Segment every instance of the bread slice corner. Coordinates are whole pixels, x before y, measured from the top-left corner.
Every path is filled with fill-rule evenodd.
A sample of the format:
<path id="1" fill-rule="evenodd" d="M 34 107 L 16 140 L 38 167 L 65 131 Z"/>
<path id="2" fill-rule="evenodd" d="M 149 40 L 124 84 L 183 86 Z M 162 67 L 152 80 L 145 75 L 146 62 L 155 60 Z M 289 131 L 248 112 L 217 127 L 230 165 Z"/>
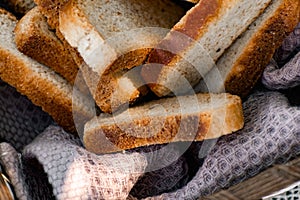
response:
<path id="1" fill-rule="evenodd" d="M 50 27 L 50 28 L 54 30 L 58 28 L 59 20 L 59 10 L 70 0 L 34 0 L 35 3 L 38 7 L 41 13 L 47 18 L 47 22 Z"/>

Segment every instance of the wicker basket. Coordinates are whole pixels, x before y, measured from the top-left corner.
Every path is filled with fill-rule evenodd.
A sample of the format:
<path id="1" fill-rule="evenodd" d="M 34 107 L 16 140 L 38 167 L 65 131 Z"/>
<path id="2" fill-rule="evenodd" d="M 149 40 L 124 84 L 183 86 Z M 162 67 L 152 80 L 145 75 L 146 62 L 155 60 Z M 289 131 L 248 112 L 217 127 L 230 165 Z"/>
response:
<path id="1" fill-rule="evenodd" d="M 300 199 L 300 192 L 299 188 L 300 182 L 300 157 L 284 165 L 276 165 L 262 172 L 256 176 L 241 183 L 231 187 L 229 189 L 223 190 L 213 195 L 207 197 L 202 199 L 209 200 L 241 200 L 270 199 Z"/>

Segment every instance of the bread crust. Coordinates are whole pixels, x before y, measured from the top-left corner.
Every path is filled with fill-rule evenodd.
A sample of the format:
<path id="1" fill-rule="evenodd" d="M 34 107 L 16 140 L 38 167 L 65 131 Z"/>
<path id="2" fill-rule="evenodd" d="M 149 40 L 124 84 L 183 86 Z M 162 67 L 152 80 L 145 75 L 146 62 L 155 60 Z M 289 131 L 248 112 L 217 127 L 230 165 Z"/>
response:
<path id="1" fill-rule="evenodd" d="M 224 6 L 221 2 L 225 2 L 220 0 L 213 0 L 209 1 L 201 1 L 194 7 L 192 11 L 188 11 L 184 18 L 177 24 L 173 27 L 167 39 L 161 41 L 157 48 L 153 50 L 153 51 L 149 57 L 149 63 L 158 63 L 166 65 L 174 59 L 180 56 L 173 53 L 159 49 L 160 46 L 164 47 L 171 43 L 171 49 L 178 54 L 184 51 L 193 42 L 189 41 L 179 41 L 175 39 L 176 35 L 172 35 L 173 31 L 177 31 L 186 35 L 192 39 L 195 40 L 199 39 L 205 32 L 209 22 L 217 19 L 221 7 Z M 160 70 L 158 74 L 153 74 L 154 77 L 158 78 Z"/>
<path id="2" fill-rule="evenodd" d="M 75 85 L 83 93 L 89 95 L 89 90 L 85 82 L 77 64 L 73 58 L 73 54 L 70 53 L 70 49 L 66 42 L 59 39 L 55 33 L 50 30 L 45 17 L 41 13 L 38 7 L 35 7 L 19 20 L 16 26 L 14 31 L 15 35 L 15 42 L 19 51 L 32 58 L 40 63 L 45 65 L 51 68 L 60 75 L 73 85 Z"/>
<path id="3" fill-rule="evenodd" d="M 11 13 L 4 9 L 0 8 L 0 15 L 6 15 L 9 19 L 13 21 L 17 21 L 16 17 Z"/>
<path id="4" fill-rule="evenodd" d="M 190 44 L 191 46 L 193 41 L 187 40 L 182 40 L 178 39 L 177 34 L 172 34 L 177 31 L 186 35 L 192 39 L 196 40 L 204 34 L 209 21 L 216 20 L 217 14 L 222 6 L 222 1 L 215 0 L 209 1 L 203 1 L 199 2 L 192 10 L 188 11 L 185 18 L 181 19 L 181 22 L 174 26 L 167 37 L 158 44 L 158 47 L 153 50 L 149 56 L 147 63 L 156 63 L 163 64 L 153 67 L 150 65 L 143 67 L 142 71 L 142 75 L 145 80 L 149 86 L 158 96 L 162 96 L 161 94 L 155 91 L 163 90 L 163 86 L 155 84 L 158 80 L 160 76 L 163 71 L 163 65 L 167 65 L 175 62 L 180 59 L 179 54 L 186 50 Z M 173 52 L 168 51 L 163 49 L 166 47 L 169 49 L 172 49 Z"/>
<path id="5" fill-rule="evenodd" d="M 119 95 L 113 96 L 114 90 L 120 87 L 118 84 L 119 79 L 131 69 L 144 63 L 151 49 L 146 47 L 138 49 L 132 49 L 125 53 L 119 53 L 117 49 L 105 40 L 110 36 L 102 34 L 107 34 L 108 31 L 103 30 L 104 33 L 98 30 L 92 22 L 88 14 L 83 11 L 82 2 L 78 0 L 71 0 L 61 9 L 60 16 L 59 29 L 71 46 L 78 51 L 85 62 L 81 67 L 86 81 L 97 104 L 103 112 L 107 112 L 110 113 L 116 110 L 121 106 L 128 103 L 130 104 L 134 103 L 137 99 L 147 93 L 147 86 L 132 88 L 132 94 L 124 95 Z M 101 52 L 102 60 L 96 63 L 97 58 L 89 58 L 95 52 Z M 132 86 L 137 85 L 134 81 L 130 80 L 129 81 Z M 116 25 L 115 30 L 121 30 L 123 29 L 117 26 Z M 140 80 L 137 81 L 143 83 L 142 77 L 138 76 Z M 115 103 L 110 100 L 115 97 Z M 98 50 L 94 51 L 91 51 L 93 48 Z M 149 42 L 154 44 L 154 41 Z M 116 99 L 116 96 L 121 99 Z M 122 16 L 121 11 L 119 15 Z M 122 11 L 126 13 L 128 11 Z"/>
<path id="6" fill-rule="evenodd" d="M 299 21 L 300 4 L 300 0 L 284 0 L 284 1 L 273 16 L 268 20 L 260 30 L 258 30 L 254 36 L 248 44 L 247 47 L 235 63 L 232 69 L 229 74 L 228 74 L 224 83 L 226 91 L 230 93 L 238 95 L 242 97 L 246 97 L 253 88 L 262 75 L 263 71 L 267 65 L 270 61 L 276 49 L 281 45 L 283 41 L 293 30 L 296 26 Z"/>
<path id="7" fill-rule="evenodd" d="M 193 88 L 200 80 L 203 74 L 208 73 L 209 69 L 203 69 L 195 80 L 195 70 L 193 66 L 188 67 L 191 63 L 184 62 L 182 56 L 192 50 L 194 45 L 201 40 L 201 38 L 209 33 L 210 27 L 214 26 L 213 24 L 218 22 L 227 14 L 226 11 L 239 4 L 239 1 L 229 0 L 201 0 L 190 10 L 186 14 L 172 29 L 168 35 L 164 38 L 153 52 L 149 56 L 148 61 L 149 65 L 144 66 L 141 72 L 142 76 L 148 84 L 151 90 L 158 96 L 165 96 L 169 94 L 174 90 L 178 93 L 184 93 L 188 91 L 180 91 L 183 89 L 175 85 L 172 91 L 168 86 L 172 85 L 172 81 L 176 81 L 179 77 L 170 78 L 170 75 L 174 70 L 183 71 L 185 77 L 191 84 Z M 238 36 L 244 32 L 249 24 L 254 21 L 257 16 L 261 14 L 270 1 L 265 1 L 261 8 L 252 13 L 253 15 L 241 24 L 239 29 L 236 29 L 236 34 L 230 36 L 231 41 L 227 41 L 228 39 L 224 36 L 226 40 L 223 46 L 218 44 L 207 49 L 209 53 L 213 49 L 217 49 L 213 52 L 206 55 L 211 56 L 213 61 L 216 61 Z M 185 35 L 188 39 L 181 40 L 177 33 Z M 156 67 L 151 66 L 151 63 L 156 63 L 163 64 L 159 67 L 155 66 Z M 195 53 L 203 54 L 208 52 L 194 52 Z M 186 66 L 190 71 L 185 70 Z M 220 28 L 219 32 L 224 31 Z M 188 90 L 188 88 L 184 88 L 184 90 Z"/>
<path id="8" fill-rule="evenodd" d="M 47 22 L 50 28 L 54 30 L 56 35 L 60 40 L 63 44 L 64 46 L 69 52 L 72 56 L 74 61 L 77 65 L 77 66 L 81 66 L 84 62 L 83 59 L 75 48 L 70 45 L 65 39 L 63 35 L 59 30 L 59 12 L 69 0 L 34 0 L 40 12 L 47 18 Z"/>
<path id="9" fill-rule="evenodd" d="M 47 66 L 50 67 L 61 75 L 69 82 L 73 85 L 79 69 L 77 65 L 74 61 L 68 50 L 64 46 L 58 39 L 53 32 L 48 30 L 48 26 L 46 20 L 37 7 L 35 7 L 26 14 L 17 24 L 15 31 L 15 41 L 17 46 L 19 50 L 30 57 Z"/>
<path id="10" fill-rule="evenodd" d="M 121 91 L 115 90 L 118 85 L 118 81 L 120 77 L 124 72 L 124 70 L 129 70 L 139 65 L 145 61 L 151 49 L 143 49 L 139 50 L 132 51 L 127 53 L 110 65 L 100 78 L 97 76 L 98 80 L 92 83 L 97 83 L 97 87 L 94 98 L 97 104 L 101 110 L 107 113 L 111 113 L 116 111 L 123 105 L 127 103 L 130 105 L 134 104 L 139 98 L 141 96 L 145 96 L 148 92 L 147 87 L 142 83 L 136 87 L 136 90 L 132 92 L 129 96 L 125 96 Z M 120 66 L 124 66 L 126 68 L 120 68 Z M 138 72 L 135 76 L 139 76 Z"/>
<path id="11" fill-rule="evenodd" d="M 77 128 L 74 123 L 73 116 L 77 117 L 78 122 L 85 122 L 93 116 L 92 103 L 85 97 L 83 95 L 79 97 L 73 95 L 73 89 L 71 85 L 61 77 L 55 73 L 55 72 L 27 57 L 18 51 L 13 41 L 13 30 L 17 21 L 8 13 L 0 9 L 0 17 L 5 17 L 5 22 L 10 23 L 10 20 L 13 24 L 9 25 L 7 32 L 2 31 L 2 34 L 11 34 L 10 39 L 12 41 L 7 41 L 9 47 L 3 46 L 0 45 L 0 75 L 1 79 L 17 89 L 22 94 L 28 97 L 35 105 L 40 106 L 43 110 L 51 115 L 53 119 L 67 131 L 73 133 L 77 133 Z M 73 98 L 79 98 L 77 99 L 73 101 Z"/>
<path id="12" fill-rule="evenodd" d="M 132 94 L 128 96 L 123 95 L 116 95 L 121 98 L 115 100 L 112 105 L 113 92 L 118 86 L 118 78 L 127 71 L 134 67 L 139 65 L 144 62 L 147 56 L 150 51 L 149 49 L 141 49 L 129 52 L 124 55 L 121 55 L 119 59 L 117 54 L 114 49 L 107 44 L 104 44 L 102 48 L 107 47 L 106 52 L 108 59 L 103 65 L 107 65 L 106 66 L 103 71 L 100 71 L 93 69 L 87 64 L 83 61 L 80 66 L 83 73 L 83 76 L 94 98 L 96 103 L 102 111 L 107 113 L 111 113 L 116 110 L 122 105 L 127 103 L 132 104 L 141 96 L 147 93 L 147 90 L 145 86 L 136 89 Z M 83 27 L 82 30 L 84 29 L 88 32 L 87 30 L 94 31 L 93 26 L 87 21 L 87 18 L 83 12 L 77 6 L 77 1 L 71 1 L 65 5 L 61 12 L 66 15 L 63 19 L 70 19 L 74 24 L 78 24 Z M 63 27 L 64 32 L 73 31 L 74 26 L 66 27 L 62 25 L 65 23 L 61 23 L 59 27 Z M 99 39 L 105 43 L 103 39 L 99 37 Z M 73 47 L 74 50 L 79 48 Z M 95 41 L 96 44 L 99 41 Z M 80 55 L 79 58 L 83 58 Z M 98 33 L 94 33 L 98 35 Z M 71 44 L 72 47 L 72 41 Z"/>
<path id="13" fill-rule="evenodd" d="M 38 6 L 38 7 L 41 12 L 47 19 L 47 21 L 49 25 L 52 29 L 56 29 L 58 28 L 59 20 L 59 10 L 70 0 L 34 0 L 34 1 Z"/>
<path id="14" fill-rule="evenodd" d="M 1 59 L 0 75 L 2 80 L 8 83 L 17 89 L 17 91 L 26 96 L 36 105 L 41 106 L 44 111 L 50 114 L 56 122 L 60 125 L 67 131 L 72 133 L 76 133 L 77 131 L 73 120 L 72 99 L 67 97 L 67 95 L 58 90 L 56 86 L 46 81 L 38 75 L 37 75 L 26 66 L 23 61 L 18 59 L 13 56 L 8 52 L 0 48 L 0 56 L 5 59 Z M 82 109 L 82 111 L 77 110 L 78 113 L 88 120 L 92 115 L 85 113 Z"/>
<path id="15" fill-rule="evenodd" d="M 107 153 L 129 149 L 147 145 L 160 144 L 164 144 L 172 142 L 189 141 L 204 141 L 202 140 L 217 138 L 223 135 L 229 134 L 242 128 L 244 124 L 244 122 L 241 99 L 238 97 L 227 94 L 228 103 L 220 108 L 211 110 L 205 110 L 199 113 L 187 114 L 178 114 L 163 116 L 163 115 L 153 118 L 144 116 L 137 119 L 127 120 L 120 123 L 111 123 L 108 125 L 102 122 L 105 117 L 95 118 L 88 122 L 85 126 L 85 130 L 83 140 L 85 147 L 90 151 L 98 154 L 103 153 Z M 162 127 L 154 133 L 152 131 L 157 127 Z M 208 99 L 210 94 L 198 94 L 207 97 Z M 148 128 L 150 123 L 152 128 Z M 156 104 L 160 104 L 159 100 Z M 224 116 L 223 120 L 220 116 Z M 143 112 L 148 112 L 148 109 Z M 151 125 L 156 124 L 156 126 Z"/>

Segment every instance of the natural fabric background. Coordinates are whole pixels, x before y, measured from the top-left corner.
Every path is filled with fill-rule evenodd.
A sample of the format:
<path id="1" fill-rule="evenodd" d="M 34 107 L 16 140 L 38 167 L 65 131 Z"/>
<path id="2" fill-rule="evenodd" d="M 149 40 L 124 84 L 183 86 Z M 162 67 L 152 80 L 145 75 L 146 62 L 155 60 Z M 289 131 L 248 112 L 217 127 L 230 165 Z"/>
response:
<path id="1" fill-rule="evenodd" d="M 204 143 L 200 142 L 192 144 L 185 154 L 180 156 L 180 147 L 175 144 L 170 146 L 167 151 L 155 151 L 163 146 L 153 146 L 134 150 L 123 153 L 104 155 L 97 155 L 90 153 L 84 149 L 79 139 L 65 132 L 53 122 L 51 118 L 39 108 L 32 105 L 30 101 L 5 83 L 0 81 L 0 135 L 2 142 L 0 146 L 0 160 L 15 189 L 16 196 L 20 199 L 130 199 L 195 199 L 212 193 L 240 182 L 255 175 L 275 163 L 283 163 L 300 154 L 300 109 L 299 105 L 300 65 L 300 24 L 287 39 L 275 54 L 273 59 L 264 72 L 261 82 L 248 98 L 244 100 L 245 128 L 231 135 L 221 137 L 204 158 L 199 157 L 199 151 Z M 162 163 L 170 163 L 170 165 L 162 169 L 150 172 L 146 169 Z M 175 157 L 180 157 L 175 162 L 171 159 Z"/>

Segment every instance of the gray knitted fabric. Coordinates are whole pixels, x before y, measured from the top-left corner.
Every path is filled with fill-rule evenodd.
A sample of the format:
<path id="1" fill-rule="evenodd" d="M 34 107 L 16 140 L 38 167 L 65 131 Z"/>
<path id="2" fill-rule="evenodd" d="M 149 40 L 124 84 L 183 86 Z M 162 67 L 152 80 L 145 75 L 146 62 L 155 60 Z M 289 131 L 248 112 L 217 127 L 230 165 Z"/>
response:
<path id="1" fill-rule="evenodd" d="M 43 167 L 48 176 L 49 183 L 52 184 L 54 196 L 58 199 L 126 199 L 131 188 L 146 168 L 147 161 L 143 154 L 134 153 L 130 154 L 122 153 L 111 155 L 106 155 L 98 156 L 90 153 L 80 146 L 80 141 L 68 134 L 58 127 L 50 126 L 45 132 L 36 138 L 31 144 L 27 146 L 23 152 L 24 159 L 35 157 Z"/>
<path id="2" fill-rule="evenodd" d="M 282 163 L 286 162 L 292 157 L 300 154 L 300 107 L 290 107 L 285 96 L 277 92 L 256 92 L 244 103 L 245 125 L 244 129 L 234 134 L 221 138 L 206 159 L 203 165 L 192 180 L 184 187 L 172 193 L 168 193 L 157 197 L 149 198 L 150 199 L 195 199 L 200 196 L 204 196 L 212 193 L 222 188 L 228 187 L 238 183 L 257 174 L 262 170 L 277 162 Z"/>
<path id="3" fill-rule="evenodd" d="M 245 122 L 245 128 L 237 133 L 221 138 L 206 158 L 202 167 L 200 167 L 196 175 L 182 188 L 170 193 L 166 193 L 149 199 L 195 199 L 200 196 L 212 193 L 222 188 L 228 187 L 255 175 L 264 169 L 277 162 L 282 163 L 287 161 L 292 157 L 300 154 L 300 107 L 290 107 L 286 98 L 281 93 L 265 91 L 253 93 L 244 104 Z M 87 152 L 81 145 L 79 140 L 68 134 L 58 127 L 50 126 L 29 145 L 25 149 L 22 155 L 24 160 L 31 161 L 34 157 L 41 165 L 48 177 L 48 180 L 53 189 L 54 196 L 58 199 L 125 199 L 133 186 L 146 169 L 149 162 L 144 153 L 131 152 L 108 155 L 97 155 Z M 166 152 L 166 156 L 152 156 L 163 162 L 163 158 L 178 155 Z M 14 175 L 9 175 L 12 179 L 21 180 L 23 175 L 16 173 L 19 177 L 14 179 Z M 27 187 L 37 192 L 36 183 Z M 17 160 L 5 160 L 1 160 L 10 165 Z M 177 175 L 180 170 L 168 171 L 168 177 L 175 171 Z M 167 185 L 176 184 L 177 179 L 172 182 L 168 179 Z M 35 171 L 42 170 L 37 168 L 31 170 Z M 48 190 L 48 188 L 40 188 L 40 190 Z M 5 150 L 1 149 L 2 156 Z M 143 184 L 145 188 L 148 184 Z"/>
<path id="4" fill-rule="evenodd" d="M 50 195 L 48 190 L 51 188 L 56 199 L 126 199 L 130 191 L 139 178 L 146 171 L 146 167 L 157 165 L 163 165 L 168 166 L 173 162 L 173 158 L 179 156 L 175 145 L 157 152 L 157 147 L 152 148 L 147 152 L 142 151 L 136 152 L 111 154 L 107 155 L 96 155 L 87 151 L 82 147 L 79 139 L 63 131 L 60 127 L 54 126 L 50 126 L 30 144 L 25 148 L 22 154 L 23 168 L 31 167 L 30 171 L 24 170 L 26 176 L 31 179 L 29 183 L 24 181 L 28 186 L 29 199 L 47 199 L 45 194 Z M 167 173 L 174 174 L 175 178 L 170 178 L 171 184 L 182 179 L 181 172 L 183 161 L 175 162 L 177 170 Z M 35 172 L 40 174 L 43 170 L 47 176 L 47 180 L 44 180 L 43 175 L 37 176 L 33 174 Z M 15 174 L 18 176 L 13 179 L 24 179 L 21 174 Z M 36 196 L 36 192 L 44 196 Z M 48 181 L 50 185 L 44 183 Z M 41 182 L 44 187 L 40 187 Z M 28 177 L 28 173 L 32 175 Z"/>
<path id="5" fill-rule="evenodd" d="M 277 63 L 278 61 L 278 65 L 281 67 L 285 64 L 298 52 L 299 52 L 300 44 L 300 22 L 295 28 L 293 32 L 284 40 L 282 46 L 275 51 L 274 58 Z"/>
<path id="6" fill-rule="evenodd" d="M 270 64 L 269 64 L 264 72 L 262 80 L 263 84 L 268 88 L 274 90 L 287 89 L 289 88 L 298 86 L 300 83 L 300 51 L 294 58 L 283 67 L 279 69 L 278 65 L 275 60 L 272 60 Z"/>
<path id="7" fill-rule="evenodd" d="M 268 88 L 273 90 L 286 89 L 300 85 L 300 22 L 293 32 L 286 39 L 281 47 L 275 52 L 274 58 L 271 62 L 266 68 L 263 74 L 262 83 Z"/>
<path id="8" fill-rule="evenodd" d="M 34 138 L 53 122 L 51 117 L 47 113 L 43 112 L 41 108 L 34 105 L 26 97 L 19 94 L 16 89 L 12 87 L 0 80 L 0 139 L 5 142 L 9 142 L 15 148 L 19 151 L 26 145 L 30 143 Z"/>
<path id="9" fill-rule="evenodd" d="M 255 175 L 275 163 L 284 163 L 293 157 L 300 156 L 300 107 L 291 105 L 286 97 L 282 93 L 261 88 L 250 95 L 243 104 L 245 119 L 245 127 L 236 133 L 220 138 L 205 158 L 203 165 L 198 157 L 199 151 L 190 150 L 181 156 L 180 149 L 175 144 L 166 149 L 162 146 L 153 146 L 120 153 L 104 155 L 95 155 L 85 150 L 79 139 L 65 132 L 58 126 L 48 125 L 52 123 L 51 119 L 26 99 L 2 82 L 1 91 L 4 95 L 0 96 L 1 105 L 0 110 L 0 127 L 7 132 L 2 133 L 1 137 L 12 145 L 3 142 L 0 146 L 0 160 L 14 187 L 17 197 L 21 199 L 126 199 L 129 195 L 131 199 L 141 198 L 154 199 L 196 199 L 231 186 Z M 299 67 L 298 38 L 299 27 L 289 36 L 280 49 L 276 53 L 274 59 L 265 71 L 262 83 L 271 90 L 293 87 L 298 84 Z M 158 171 L 148 170 L 160 165 L 166 166 Z M 286 50 L 285 44 L 292 44 L 293 48 Z M 191 146 L 201 147 L 202 143 L 195 143 Z M 17 148 L 22 154 L 17 153 L 13 147 Z M 280 52 L 285 55 L 280 57 Z M 32 120 L 38 115 L 37 120 Z M 20 151 L 25 146 L 24 150 Z"/>

